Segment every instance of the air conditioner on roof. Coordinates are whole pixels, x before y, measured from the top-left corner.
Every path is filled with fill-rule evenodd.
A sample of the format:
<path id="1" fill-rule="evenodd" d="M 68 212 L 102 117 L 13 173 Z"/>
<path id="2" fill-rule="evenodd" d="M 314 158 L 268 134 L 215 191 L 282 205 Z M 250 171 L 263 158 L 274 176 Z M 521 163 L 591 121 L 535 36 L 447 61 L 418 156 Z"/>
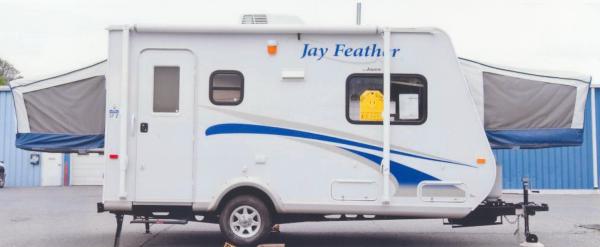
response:
<path id="1" fill-rule="evenodd" d="M 301 24 L 305 24 L 300 18 L 296 16 L 284 15 L 260 14 L 246 14 L 242 16 L 241 21 L 242 24 L 294 24 L 292 25 Z"/>

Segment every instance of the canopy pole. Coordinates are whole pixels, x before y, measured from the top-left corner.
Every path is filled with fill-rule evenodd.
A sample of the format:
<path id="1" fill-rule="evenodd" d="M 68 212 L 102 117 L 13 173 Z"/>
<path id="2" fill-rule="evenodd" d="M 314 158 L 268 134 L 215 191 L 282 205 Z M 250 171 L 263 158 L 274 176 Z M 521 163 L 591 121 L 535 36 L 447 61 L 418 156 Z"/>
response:
<path id="1" fill-rule="evenodd" d="M 593 185 L 594 189 L 598 189 L 599 186 L 598 181 L 598 161 L 597 142 L 597 138 L 596 117 L 597 119 L 596 110 L 596 105 L 595 88 L 590 88 L 591 90 L 591 108 L 592 142 L 592 148 L 593 170 Z"/>
<path id="2" fill-rule="evenodd" d="M 128 118 L 129 114 L 128 109 L 128 89 L 129 85 L 128 81 L 129 75 L 129 40 L 130 30 L 129 26 L 123 26 L 122 49 L 122 62 L 120 89 L 120 105 L 121 110 L 120 129 L 119 152 L 120 155 L 119 164 L 120 171 L 119 176 L 119 198 L 124 200 L 127 196 L 126 187 L 126 176 L 128 161 Z"/>
<path id="3" fill-rule="evenodd" d="M 391 32 L 389 27 L 383 29 L 384 52 L 383 81 L 383 93 L 384 97 L 382 118 L 383 120 L 383 156 L 381 165 L 383 174 L 383 190 L 382 203 L 386 204 L 390 204 L 390 186 L 389 188 L 390 180 L 390 112 L 391 84 L 390 47 Z"/>

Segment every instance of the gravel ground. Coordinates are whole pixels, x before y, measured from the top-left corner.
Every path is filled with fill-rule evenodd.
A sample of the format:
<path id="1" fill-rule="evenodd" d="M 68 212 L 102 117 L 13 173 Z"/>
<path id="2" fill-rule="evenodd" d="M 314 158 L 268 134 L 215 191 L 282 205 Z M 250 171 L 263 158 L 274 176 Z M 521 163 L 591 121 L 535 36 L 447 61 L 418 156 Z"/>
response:
<path id="1" fill-rule="evenodd" d="M 0 246 L 112 246 L 115 227 L 114 215 L 106 213 L 99 214 L 95 212 L 95 203 L 101 199 L 101 188 L 92 186 L 77 187 L 68 187 L 8 188 L 0 189 Z M 281 233 L 271 236 L 269 243 L 284 243 L 288 246 L 458 246 L 462 247 L 475 246 L 517 246 L 523 240 L 513 234 L 517 226 L 509 224 L 471 228 L 453 228 L 441 225 L 441 220 L 389 220 L 383 221 L 301 223 L 281 225 Z M 561 246 L 595 247 L 600 246 L 600 231 L 580 227 L 580 225 L 600 224 L 600 195 L 533 195 L 532 201 L 545 202 L 550 205 L 550 212 L 542 212 L 533 218 L 532 231 L 538 235 L 545 246 Z M 144 226 L 140 224 L 124 224 L 121 246 L 223 246 L 223 240 L 217 225 L 201 223 L 191 223 L 187 225 L 153 225 L 150 234 L 144 234 Z M 503 198 L 508 201 L 517 201 L 521 198 L 517 195 L 507 195 Z M 126 222 L 132 219 L 126 216 Z"/>

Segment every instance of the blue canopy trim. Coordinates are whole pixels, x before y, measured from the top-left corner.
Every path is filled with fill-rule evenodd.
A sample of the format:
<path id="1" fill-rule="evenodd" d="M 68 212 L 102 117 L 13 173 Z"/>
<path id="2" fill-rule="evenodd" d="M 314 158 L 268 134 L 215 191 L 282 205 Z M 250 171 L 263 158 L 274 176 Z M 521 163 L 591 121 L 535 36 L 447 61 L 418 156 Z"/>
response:
<path id="1" fill-rule="evenodd" d="M 90 135 L 57 134 L 49 133 L 16 133 L 16 147 L 19 148 L 32 151 L 57 152 L 77 152 L 104 148 L 104 134 Z"/>
<path id="2" fill-rule="evenodd" d="M 487 136 L 492 148 L 496 149 L 517 147 L 525 149 L 530 148 L 545 148 L 550 147 L 573 146 L 581 145 L 583 142 L 583 129 L 569 129 L 561 128 L 559 129 L 537 129 L 515 130 L 486 130 Z"/>

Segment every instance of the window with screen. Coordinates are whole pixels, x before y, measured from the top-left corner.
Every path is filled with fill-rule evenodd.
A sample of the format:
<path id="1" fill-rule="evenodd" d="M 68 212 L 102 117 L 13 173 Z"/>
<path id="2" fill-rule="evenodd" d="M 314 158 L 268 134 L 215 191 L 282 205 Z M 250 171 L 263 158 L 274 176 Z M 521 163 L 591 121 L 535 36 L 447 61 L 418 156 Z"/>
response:
<path id="1" fill-rule="evenodd" d="M 180 68 L 176 66 L 154 66 L 153 109 L 154 112 L 175 113 L 179 111 Z"/>
<path id="2" fill-rule="evenodd" d="M 243 99 L 243 95 L 244 79 L 242 74 L 238 71 L 227 71 L 223 70 L 213 72 L 210 77 L 209 96 L 211 102 L 216 105 L 237 105 L 241 103 Z"/>
<path id="3" fill-rule="evenodd" d="M 355 74 L 348 77 L 346 87 L 346 116 L 349 122 L 356 124 L 382 124 L 383 100 L 383 78 L 382 74 Z M 391 124 L 417 125 L 425 122 L 427 115 L 427 85 L 425 77 L 420 75 L 398 74 L 391 74 L 391 91 L 390 114 Z"/>

